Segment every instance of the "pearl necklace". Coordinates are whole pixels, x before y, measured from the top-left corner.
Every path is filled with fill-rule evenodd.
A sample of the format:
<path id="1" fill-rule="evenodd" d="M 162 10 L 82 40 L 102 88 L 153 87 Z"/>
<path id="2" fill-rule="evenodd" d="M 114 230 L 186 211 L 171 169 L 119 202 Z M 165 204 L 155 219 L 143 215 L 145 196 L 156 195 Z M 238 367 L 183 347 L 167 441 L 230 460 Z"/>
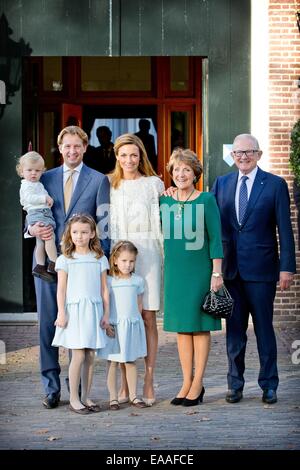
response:
<path id="1" fill-rule="evenodd" d="M 176 216 L 175 214 L 175 219 L 178 220 L 180 220 L 182 217 L 182 213 L 184 209 L 184 205 L 190 198 L 195 191 L 195 188 L 194 188 L 185 201 L 179 201 L 178 198 L 178 189 L 177 192 L 177 198 L 178 210 Z"/>

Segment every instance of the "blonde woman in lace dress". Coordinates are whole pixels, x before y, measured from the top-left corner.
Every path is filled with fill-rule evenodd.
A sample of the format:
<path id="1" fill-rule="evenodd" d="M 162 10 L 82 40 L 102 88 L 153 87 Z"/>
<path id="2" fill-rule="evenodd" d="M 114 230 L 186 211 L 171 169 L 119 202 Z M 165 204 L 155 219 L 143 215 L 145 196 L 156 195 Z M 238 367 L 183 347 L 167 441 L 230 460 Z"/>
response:
<path id="1" fill-rule="evenodd" d="M 144 402 L 150 406 L 155 402 L 153 382 L 158 340 L 158 336 L 156 320 L 156 313 L 160 308 L 160 297 L 163 245 L 160 225 L 159 202 L 159 197 L 164 189 L 164 184 L 154 171 L 149 160 L 143 143 L 135 134 L 124 134 L 116 139 L 114 147 L 117 161 L 114 172 L 110 175 L 111 189 L 110 195 L 111 199 L 111 247 L 120 240 L 128 240 L 135 244 L 139 253 L 135 269 L 137 274 L 145 279 L 145 290 L 143 298 L 143 310 L 142 314 L 145 326 L 147 343 L 147 355 L 145 359 L 145 373 L 143 395 Z M 123 402 L 127 401 L 128 395 L 128 390 L 123 374 L 119 400 Z"/>

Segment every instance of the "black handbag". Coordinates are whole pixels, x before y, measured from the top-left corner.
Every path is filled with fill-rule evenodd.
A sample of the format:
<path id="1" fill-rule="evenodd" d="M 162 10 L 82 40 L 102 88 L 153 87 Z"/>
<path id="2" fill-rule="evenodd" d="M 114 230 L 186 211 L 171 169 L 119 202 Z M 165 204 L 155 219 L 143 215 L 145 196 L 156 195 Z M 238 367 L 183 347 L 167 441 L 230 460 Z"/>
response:
<path id="1" fill-rule="evenodd" d="M 224 318 L 229 319 L 233 311 L 234 301 L 227 289 L 224 285 L 220 290 L 216 292 L 211 290 L 206 294 L 202 308 L 204 312 L 210 315 L 216 319 Z"/>

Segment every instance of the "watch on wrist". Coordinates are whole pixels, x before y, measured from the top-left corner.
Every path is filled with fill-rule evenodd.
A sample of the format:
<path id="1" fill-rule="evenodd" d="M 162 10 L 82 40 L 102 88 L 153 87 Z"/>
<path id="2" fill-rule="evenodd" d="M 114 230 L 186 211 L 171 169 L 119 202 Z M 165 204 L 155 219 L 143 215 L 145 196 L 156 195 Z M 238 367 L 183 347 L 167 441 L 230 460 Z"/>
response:
<path id="1" fill-rule="evenodd" d="M 218 277 L 222 277 L 222 273 L 216 272 L 212 272 L 212 276 L 218 278 Z"/>

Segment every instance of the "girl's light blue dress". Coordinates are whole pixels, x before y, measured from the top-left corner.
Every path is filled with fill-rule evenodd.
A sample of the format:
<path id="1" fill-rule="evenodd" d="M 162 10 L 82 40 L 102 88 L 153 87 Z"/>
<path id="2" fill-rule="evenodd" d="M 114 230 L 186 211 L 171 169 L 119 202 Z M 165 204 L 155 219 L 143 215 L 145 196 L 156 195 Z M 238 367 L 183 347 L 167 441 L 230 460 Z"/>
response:
<path id="1" fill-rule="evenodd" d="M 101 294 L 101 273 L 109 268 L 108 259 L 104 256 L 97 260 L 94 253 L 90 252 L 84 255 L 73 254 L 73 258 L 68 258 L 63 255 L 59 256 L 56 262 L 56 271 L 63 270 L 68 274 L 66 297 L 66 311 L 68 322 L 65 328 L 56 327 L 55 335 L 51 346 L 62 346 L 69 349 L 81 349 L 86 348 L 97 349 L 105 347 L 107 340 L 106 332 L 100 326 L 100 322 L 103 315 L 103 304 Z"/>
<path id="2" fill-rule="evenodd" d="M 108 284 L 110 291 L 110 323 L 115 325 L 116 334 L 114 339 L 109 338 L 107 347 L 97 352 L 98 356 L 102 357 L 114 362 L 130 362 L 134 361 L 138 358 L 145 357 L 147 353 L 146 339 L 144 323 L 140 312 L 138 308 L 137 296 L 144 292 L 144 280 L 136 274 L 132 273 L 131 277 L 127 279 L 117 278 L 108 276 Z M 115 353 L 119 348 L 119 352 Z"/>

